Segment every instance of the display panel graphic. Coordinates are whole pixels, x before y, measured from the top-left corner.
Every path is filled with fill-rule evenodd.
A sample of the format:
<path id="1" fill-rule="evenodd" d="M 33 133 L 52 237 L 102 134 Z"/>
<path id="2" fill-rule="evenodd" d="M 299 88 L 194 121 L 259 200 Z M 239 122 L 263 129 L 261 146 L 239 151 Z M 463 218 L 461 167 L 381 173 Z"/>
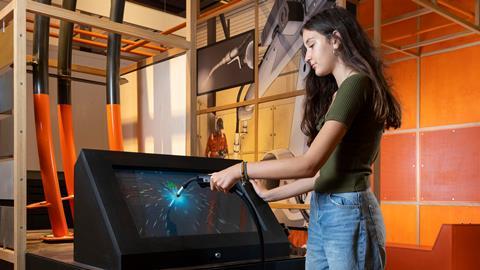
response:
<path id="1" fill-rule="evenodd" d="M 176 191 L 187 181 L 199 173 L 176 171 L 149 170 L 122 168 L 114 168 L 115 176 L 119 184 L 121 192 L 137 229 L 140 238 L 199 235 L 236 233 L 243 232 L 256 232 L 255 225 L 243 201 L 237 196 L 233 194 L 226 194 L 219 192 L 211 192 L 209 188 L 202 188 L 196 183 L 190 184 L 180 197 L 176 197 Z"/>
<path id="2" fill-rule="evenodd" d="M 201 48 L 197 50 L 197 68 L 198 72 L 197 81 L 197 95 L 201 95 L 234 87 L 251 83 L 254 81 L 254 59 L 255 55 L 254 50 L 254 32 L 252 30 L 221 41 L 211 45 Z"/>

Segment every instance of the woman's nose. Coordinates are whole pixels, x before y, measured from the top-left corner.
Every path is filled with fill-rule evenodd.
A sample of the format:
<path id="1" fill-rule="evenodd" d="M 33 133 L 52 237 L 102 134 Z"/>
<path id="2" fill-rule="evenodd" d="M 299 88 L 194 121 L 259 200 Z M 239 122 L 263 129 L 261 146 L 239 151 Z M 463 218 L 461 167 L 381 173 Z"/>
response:
<path id="1" fill-rule="evenodd" d="M 305 62 L 310 64 L 311 57 L 309 52 L 308 49 L 305 55 Z"/>

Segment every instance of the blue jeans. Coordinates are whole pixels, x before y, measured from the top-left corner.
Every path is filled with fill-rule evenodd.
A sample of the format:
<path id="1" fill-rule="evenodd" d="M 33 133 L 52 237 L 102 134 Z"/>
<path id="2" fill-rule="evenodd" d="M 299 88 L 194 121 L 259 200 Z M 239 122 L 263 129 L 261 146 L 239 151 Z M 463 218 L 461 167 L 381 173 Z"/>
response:
<path id="1" fill-rule="evenodd" d="M 385 269 L 385 227 L 378 203 L 373 193 L 368 190 L 360 192 L 336 193 L 321 193 L 313 192 L 311 199 L 310 212 L 310 221 L 308 231 L 306 270 L 321 270 L 325 269 L 338 270 Z"/>

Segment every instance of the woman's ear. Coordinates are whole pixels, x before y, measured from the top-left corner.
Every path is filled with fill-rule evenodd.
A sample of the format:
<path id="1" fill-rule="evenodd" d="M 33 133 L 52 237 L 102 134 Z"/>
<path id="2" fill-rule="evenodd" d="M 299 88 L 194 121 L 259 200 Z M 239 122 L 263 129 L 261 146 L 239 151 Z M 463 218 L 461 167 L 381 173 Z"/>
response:
<path id="1" fill-rule="evenodd" d="M 339 49 L 341 46 L 341 41 L 342 39 L 340 33 L 336 30 L 332 32 L 332 38 L 330 40 L 332 45 L 335 50 Z"/>

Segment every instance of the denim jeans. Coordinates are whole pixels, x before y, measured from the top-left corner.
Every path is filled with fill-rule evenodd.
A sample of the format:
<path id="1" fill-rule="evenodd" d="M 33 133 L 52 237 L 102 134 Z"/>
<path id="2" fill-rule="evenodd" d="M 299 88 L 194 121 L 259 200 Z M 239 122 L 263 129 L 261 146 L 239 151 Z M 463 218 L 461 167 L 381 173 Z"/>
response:
<path id="1" fill-rule="evenodd" d="M 341 193 L 321 193 L 313 192 L 311 199 L 310 212 L 310 221 L 308 231 L 306 270 L 321 270 L 325 269 L 338 270 L 385 269 L 385 227 L 378 203 L 373 193 L 368 191 Z"/>

